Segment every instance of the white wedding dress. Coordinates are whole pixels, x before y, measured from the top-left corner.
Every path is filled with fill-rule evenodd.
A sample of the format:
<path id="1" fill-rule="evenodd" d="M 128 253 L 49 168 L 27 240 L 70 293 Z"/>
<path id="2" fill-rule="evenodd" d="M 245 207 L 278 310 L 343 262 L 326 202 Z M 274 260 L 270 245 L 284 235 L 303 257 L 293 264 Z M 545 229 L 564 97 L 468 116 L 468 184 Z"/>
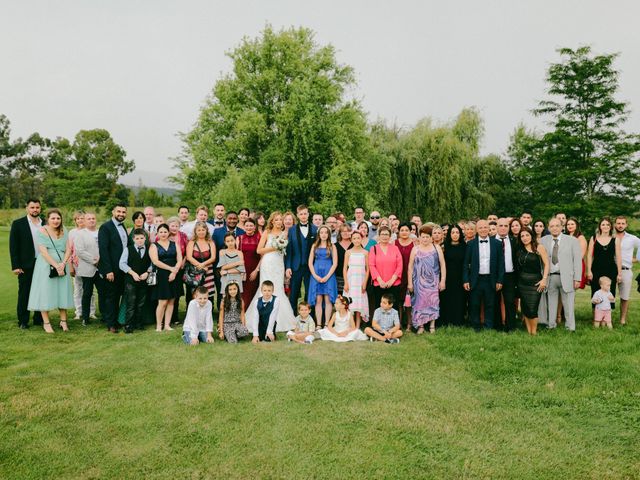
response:
<path id="1" fill-rule="evenodd" d="M 284 277 L 285 273 L 284 262 L 284 255 L 277 251 L 267 253 L 262 256 L 260 267 L 260 283 L 258 290 L 246 312 L 246 325 L 251 332 L 257 313 L 256 303 L 261 296 L 261 284 L 266 280 L 270 280 L 274 285 L 274 294 L 279 300 L 278 316 L 276 322 L 276 332 L 285 332 L 295 328 L 295 316 L 284 290 Z M 276 235 L 269 234 L 268 241 L 269 246 Z"/>

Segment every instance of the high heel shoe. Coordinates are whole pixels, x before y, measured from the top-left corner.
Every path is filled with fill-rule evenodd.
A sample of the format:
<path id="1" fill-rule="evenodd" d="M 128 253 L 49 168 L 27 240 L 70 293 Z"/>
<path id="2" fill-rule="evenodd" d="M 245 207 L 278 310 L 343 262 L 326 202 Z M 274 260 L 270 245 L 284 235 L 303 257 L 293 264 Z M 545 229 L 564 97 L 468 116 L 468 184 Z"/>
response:
<path id="1" fill-rule="evenodd" d="M 69 330 L 68 325 L 66 320 L 64 321 L 60 321 L 60 327 L 64 332 L 68 332 Z"/>
<path id="2" fill-rule="evenodd" d="M 44 323 L 43 324 L 43 328 L 45 332 L 50 334 L 54 333 L 54 331 L 52 327 L 50 322 L 46 322 Z"/>

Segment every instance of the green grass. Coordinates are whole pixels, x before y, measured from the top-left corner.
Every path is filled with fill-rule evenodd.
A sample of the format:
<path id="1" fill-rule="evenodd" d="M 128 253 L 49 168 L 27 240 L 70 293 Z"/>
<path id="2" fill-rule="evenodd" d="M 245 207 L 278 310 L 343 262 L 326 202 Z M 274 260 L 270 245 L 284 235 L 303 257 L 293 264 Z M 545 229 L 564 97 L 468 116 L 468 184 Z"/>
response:
<path id="1" fill-rule="evenodd" d="M 10 275 L 6 253 L 0 256 L 0 478 L 128 479 L 223 478 L 408 478 L 601 479 L 640 478 L 640 358 L 638 345 L 640 297 L 634 293 L 630 326 L 609 331 L 590 329 L 588 297 L 580 293 L 577 334 L 556 331 L 531 338 L 522 332 L 508 335 L 493 333 L 476 334 L 466 329 L 439 330 L 435 336 L 409 336 L 396 346 L 364 342 L 345 345 L 317 342 L 309 347 L 283 342 L 255 347 L 245 342 L 235 347 L 222 342 L 190 348 L 181 344 L 179 330 L 162 335 L 149 330 L 133 335 L 110 335 L 96 325 L 84 329 L 71 321 L 71 333 L 46 336 L 41 330 L 18 331 L 14 317 L 16 282 Z M 1 233 L 0 251 L 7 252 L 7 234 Z"/>

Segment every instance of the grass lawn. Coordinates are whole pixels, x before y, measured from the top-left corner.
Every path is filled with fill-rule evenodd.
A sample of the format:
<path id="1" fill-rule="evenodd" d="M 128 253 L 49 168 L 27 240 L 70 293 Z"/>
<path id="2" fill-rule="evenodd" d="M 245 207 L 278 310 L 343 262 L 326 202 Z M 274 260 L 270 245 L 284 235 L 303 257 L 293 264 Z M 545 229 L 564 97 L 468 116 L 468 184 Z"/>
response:
<path id="1" fill-rule="evenodd" d="M 640 296 L 635 292 L 629 327 L 595 331 L 589 325 L 590 309 L 586 292 L 579 295 L 578 333 L 571 335 L 561 330 L 530 338 L 523 332 L 506 335 L 491 332 L 478 334 L 466 329 L 442 329 L 432 336 L 408 336 L 398 345 L 361 343 L 339 344 L 317 342 L 310 346 L 280 342 L 255 347 L 245 342 L 235 347 L 222 342 L 198 347 L 183 346 L 179 331 L 158 334 L 150 329 L 133 335 L 110 335 L 96 325 L 84 329 L 71 320 L 71 333 L 47 335 L 40 329 L 17 330 L 14 311 L 17 281 L 10 274 L 6 231 L 0 234 L 0 479 L 192 478 L 412 478 L 599 479 L 640 478 Z"/>

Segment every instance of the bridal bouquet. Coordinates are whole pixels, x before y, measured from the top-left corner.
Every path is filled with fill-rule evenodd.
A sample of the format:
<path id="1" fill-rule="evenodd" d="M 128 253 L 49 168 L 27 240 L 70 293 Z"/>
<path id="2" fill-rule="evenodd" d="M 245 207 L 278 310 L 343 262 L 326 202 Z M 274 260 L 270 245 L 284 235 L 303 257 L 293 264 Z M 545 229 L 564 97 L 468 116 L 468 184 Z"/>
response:
<path id="1" fill-rule="evenodd" d="M 288 242 L 287 238 L 283 236 L 276 236 L 271 239 L 271 247 L 275 248 L 280 254 L 285 255 Z"/>

